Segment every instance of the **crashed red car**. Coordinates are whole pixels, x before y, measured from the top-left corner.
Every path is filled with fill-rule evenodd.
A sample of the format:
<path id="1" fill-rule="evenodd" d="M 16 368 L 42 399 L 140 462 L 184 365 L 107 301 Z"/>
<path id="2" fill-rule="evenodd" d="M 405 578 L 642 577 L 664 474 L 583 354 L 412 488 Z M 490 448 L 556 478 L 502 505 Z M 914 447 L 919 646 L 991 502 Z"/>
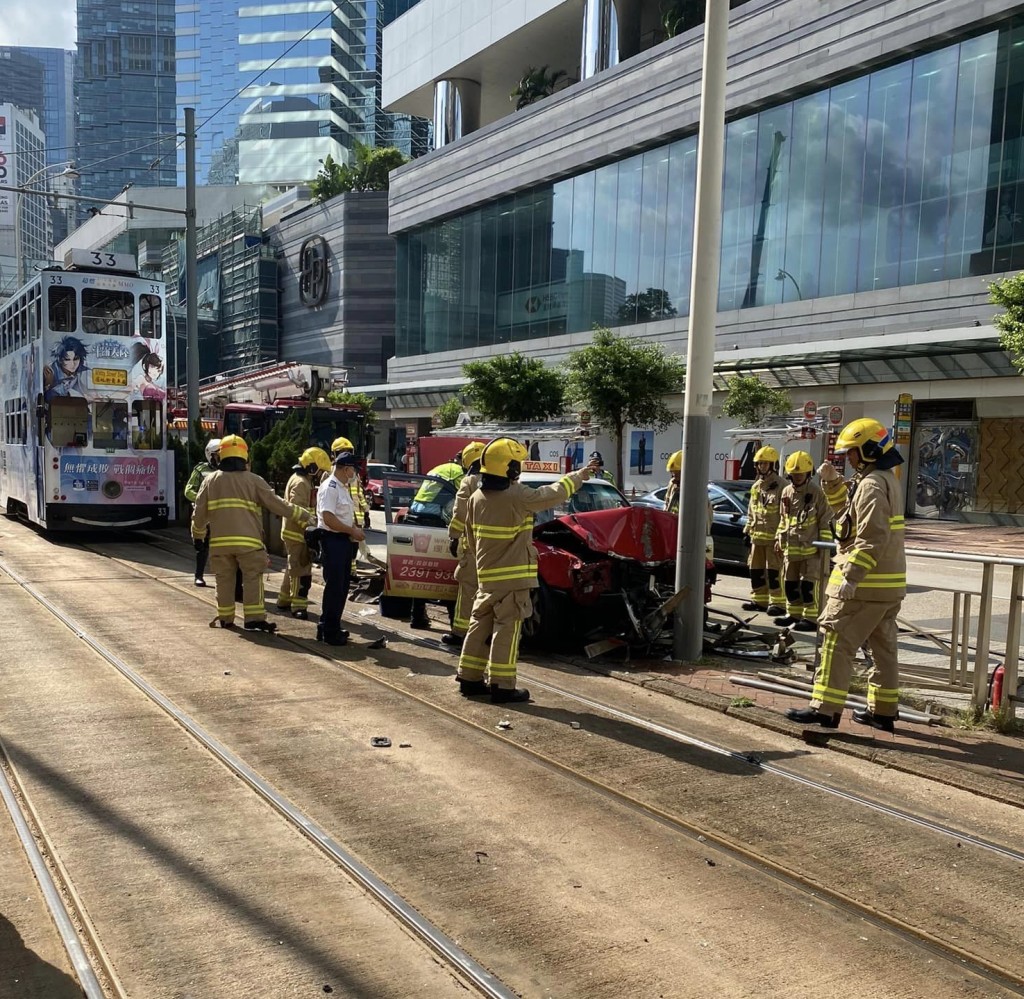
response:
<path id="1" fill-rule="evenodd" d="M 592 478 L 564 505 L 536 515 L 534 532 L 539 584 L 533 592 L 533 614 L 524 623 L 524 637 L 550 647 L 583 644 L 618 637 L 633 646 L 653 644 L 670 622 L 675 580 L 677 517 L 653 508 L 631 506 L 622 493 L 608 482 Z M 437 494 L 419 519 L 412 504 L 409 518 L 394 524 L 389 504 L 387 570 L 381 609 L 384 616 L 407 617 L 410 597 L 442 602 L 456 599 L 455 562 L 448 549 L 447 526 L 455 491 L 451 484 L 436 480 Z M 524 472 L 521 481 L 531 487 L 556 481 L 558 476 Z M 714 577 L 713 563 L 708 562 L 705 603 Z M 402 473 L 402 479 L 427 479 Z"/>

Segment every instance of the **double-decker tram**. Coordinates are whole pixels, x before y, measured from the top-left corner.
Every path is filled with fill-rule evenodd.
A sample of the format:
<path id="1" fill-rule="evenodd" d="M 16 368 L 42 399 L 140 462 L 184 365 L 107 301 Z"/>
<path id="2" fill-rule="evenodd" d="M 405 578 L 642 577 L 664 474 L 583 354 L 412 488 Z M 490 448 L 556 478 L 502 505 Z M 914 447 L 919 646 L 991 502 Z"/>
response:
<path id="1" fill-rule="evenodd" d="M 72 250 L 64 266 L 41 270 L 0 308 L 0 396 L 3 412 L 0 428 L 0 506 L 10 516 L 19 516 L 50 530 L 163 527 L 174 514 L 174 460 L 166 434 L 165 309 L 163 284 L 139 277 L 135 259 L 129 255 Z"/>

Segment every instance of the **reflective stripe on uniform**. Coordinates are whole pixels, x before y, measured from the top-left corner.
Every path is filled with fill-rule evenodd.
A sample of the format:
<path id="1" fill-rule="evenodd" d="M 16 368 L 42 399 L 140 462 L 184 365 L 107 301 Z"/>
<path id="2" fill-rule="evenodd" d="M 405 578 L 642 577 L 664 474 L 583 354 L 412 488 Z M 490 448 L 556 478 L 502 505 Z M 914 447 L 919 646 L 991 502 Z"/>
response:
<path id="1" fill-rule="evenodd" d="M 210 543 L 210 548 L 229 547 L 241 547 L 256 550 L 263 549 L 263 544 L 262 539 L 245 536 L 226 536 L 222 537 L 211 538 Z"/>
<path id="2" fill-rule="evenodd" d="M 516 526 L 494 526 L 478 523 L 474 523 L 474 533 L 476 537 L 498 540 L 513 539 L 521 533 L 532 531 L 533 527 L 533 518 L 529 517 Z"/>
<path id="3" fill-rule="evenodd" d="M 572 497 L 577 490 L 575 482 L 570 476 L 564 476 L 559 480 L 559 484 L 566 490 L 568 497 Z"/>
<path id="4" fill-rule="evenodd" d="M 298 533 L 290 530 L 284 527 L 281 532 L 282 539 L 295 541 L 298 542 L 304 542 L 305 540 L 304 534 Z"/>
<path id="5" fill-rule="evenodd" d="M 257 514 L 261 512 L 261 508 L 259 503 L 239 498 L 224 498 L 220 499 L 210 500 L 207 505 L 209 510 L 232 509 L 244 509 Z"/>
<path id="6" fill-rule="evenodd" d="M 518 620 L 513 624 L 513 634 L 510 644 L 508 662 L 498 663 L 491 659 L 488 664 L 488 673 L 492 682 L 498 679 L 515 678 L 522 625 L 522 621 Z"/>
<path id="7" fill-rule="evenodd" d="M 449 530 L 460 534 L 464 533 L 466 525 L 462 520 L 453 517 L 449 524 Z"/>
<path id="8" fill-rule="evenodd" d="M 902 516 L 896 516 L 889 518 L 890 530 L 905 530 L 905 518 Z"/>
<path id="9" fill-rule="evenodd" d="M 869 572 L 864 579 L 856 584 L 857 588 L 877 589 L 902 588 L 906 586 L 906 573 L 873 573 Z M 840 568 L 833 568 L 829 578 L 829 585 L 840 585 L 846 580 Z"/>
<path id="10" fill-rule="evenodd" d="M 891 704 L 893 705 L 898 704 L 898 698 L 899 692 L 898 688 L 884 688 L 869 683 L 868 690 L 868 699 L 869 703 Z"/>
<path id="11" fill-rule="evenodd" d="M 869 553 L 861 550 L 854 550 L 849 556 L 848 561 L 853 564 L 861 566 L 869 571 L 875 568 L 877 564 L 877 560 L 872 557 Z"/>
<path id="12" fill-rule="evenodd" d="M 820 702 L 822 706 L 829 705 L 840 709 L 846 704 L 847 692 L 829 686 L 834 652 L 838 639 L 837 633 L 833 631 L 827 631 L 823 640 L 821 649 L 820 668 L 813 685 L 811 700 Z"/>
<path id="13" fill-rule="evenodd" d="M 483 569 L 479 571 L 478 576 L 480 583 L 511 580 L 516 579 L 531 579 L 536 577 L 536 565 L 520 565 L 508 567 L 498 567 L 491 569 Z"/>

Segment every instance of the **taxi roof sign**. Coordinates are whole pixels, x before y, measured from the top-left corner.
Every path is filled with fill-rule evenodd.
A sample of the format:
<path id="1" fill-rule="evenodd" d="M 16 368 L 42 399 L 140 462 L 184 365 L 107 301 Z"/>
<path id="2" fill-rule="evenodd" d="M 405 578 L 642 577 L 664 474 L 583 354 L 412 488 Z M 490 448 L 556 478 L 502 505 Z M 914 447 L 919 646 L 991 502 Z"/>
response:
<path id="1" fill-rule="evenodd" d="M 563 472 L 563 462 L 557 461 L 548 461 L 526 460 L 522 462 L 522 472 L 549 473 L 553 473 L 557 474 Z"/>

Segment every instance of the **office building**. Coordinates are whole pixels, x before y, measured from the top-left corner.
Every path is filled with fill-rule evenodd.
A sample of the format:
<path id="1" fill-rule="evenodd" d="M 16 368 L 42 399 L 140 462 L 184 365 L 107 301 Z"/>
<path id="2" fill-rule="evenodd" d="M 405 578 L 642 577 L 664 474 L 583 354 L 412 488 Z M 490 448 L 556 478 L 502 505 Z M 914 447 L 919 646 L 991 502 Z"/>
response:
<path id="1" fill-rule="evenodd" d="M 1024 181 L 1017 166 L 1024 135 L 1024 21 L 1019 3 L 997 0 L 981 8 L 967 0 L 861 0 L 827 5 L 815 0 L 736 0 L 731 4 L 719 308 L 715 355 L 718 388 L 732 372 L 752 373 L 790 389 L 794 404 L 827 402 L 843 420 L 867 414 L 895 425 L 909 457 L 908 513 L 929 516 L 1024 517 L 1024 476 L 1010 452 L 1024 430 L 1024 392 L 993 326 L 987 284 L 1024 264 Z M 703 35 L 702 14 L 671 26 L 654 0 L 530 0 L 515 8 L 495 0 L 424 0 L 384 30 L 384 103 L 389 110 L 422 115 L 435 108 L 435 152 L 397 171 L 390 191 L 390 227 L 398 242 L 398 342 L 386 389 L 396 421 L 426 415 L 402 404 L 402 386 L 458 384 L 464 361 L 520 349 L 555 363 L 589 340 L 594 321 L 685 355 L 692 261 L 692 235 Z M 517 111 L 508 96 L 529 67 L 545 66 L 565 73 L 554 92 Z M 728 421 L 716 420 L 713 476 L 729 456 Z M 678 447 L 677 428 L 655 441 L 655 453 Z"/>
<path id="2" fill-rule="evenodd" d="M 48 263 L 52 246 L 47 205 L 43 198 L 17 194 L 7 188 L 27 186 L 29 181 L 45 172 L 45 139 L 34 110 L 27 110 L 10 103 L 0 104 L 0 297 L 11 295 L 36 265 Z"/>

